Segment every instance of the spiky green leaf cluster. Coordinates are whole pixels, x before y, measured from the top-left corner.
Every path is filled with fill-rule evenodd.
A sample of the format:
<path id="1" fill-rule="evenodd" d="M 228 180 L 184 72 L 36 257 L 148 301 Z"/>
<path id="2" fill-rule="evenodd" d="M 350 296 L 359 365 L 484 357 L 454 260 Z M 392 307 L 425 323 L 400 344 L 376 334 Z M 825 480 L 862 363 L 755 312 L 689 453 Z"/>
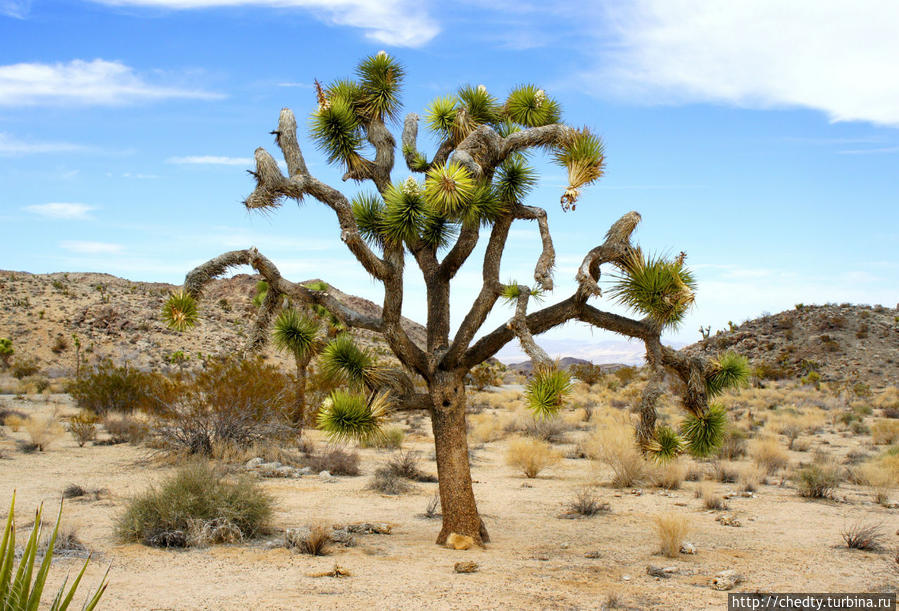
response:
<path id="1" fill-rule="evenodd" d="M 457 97 L 450 95 L 451 96 L 437 97 L 431 102 L 426 109 L 426 120 L 430 129 L 435 132 L 444 140 L 450 140 L 452 137 L 459 101 Z"/>
<path id="2" fill-rule="evenodd" d="M 356 69 L 361 93 L 360 100 L 366 116 L 384 121 L 397 119 L 400 108 L 400 101 L 399 97 L 405 72 L 403 67 L 392 57 L 387 52 L 382 51 L 363 60 Z"/>
<path id="3" fill-rule="evenodd" d="M 31 533 L 22 552 L 18 568 L 14 570 L 16 555 L 14 514 L 15 496 L 14 491 L 0 547 L 0 608 L 4 611 L 38 611 L 52 560 L 61 520 L 62 506 L 42 560 L 34 574 L 42 521 L 42 507 L 38 509 Z M 65 611 L 71 603 L 90 561 L 88 557 L 67 593 L 65 589 L 68 577 L 63 582 L 49 607 L 50 611 Z M 82 607 L 84 611 L 92 611 L 98 604 L 107 586 L 108 569 L 96 592 L 87 599 Z"/>
<path id="4" fill-rule="evenodd" d="M 197 323 L 198 317 L 198 307 L 196 299 L 190 294 L 184 291 L 172 292 L 162 308 L 162 318 L 169 328 L 180 332 L 192 327 Z"/>
<path id="5" fill-rule="evenodd" d="M 432 209 L 439 215 L 449 217 L 456 217 L 462 212 L 464 207 L 469 204 L 476 188 L 476 183 L 467 169 L 453 160 L 443 165 L 435 167 L 428 171 L 425 183 L 425 198 Z"/>
<path id="6" fill-rule="evenodd" d="M 306 288 L 315 291 L 327 291 L 331 288 L 327 283 L 321 280 L 315 280 L 313 281 L 307 282 L 302 285 Z"/>
<path id="7" fill-rule="evenodd" d="M 649 443 L 646 448 L 647 454 L 659 463 L 665 463 L 674 459 L 683 452 L 683 441 L 679 435 L 670 427 L 666 425 L 658 425 L 654 432 L 654 437 Z"/>
<path id="8" fill-rule="evenodd" d="M 554 150 L 553 157 L 556 163 L 568 169 L 569 189 L 576 189 L 593 182 L 601 177 L 605 168 L 605 158 L 604 145 L 600 137 L 596 136 L 587 127 L 576 131 Z"/>
<path id="9" fill-rule="evenodd" d="M 515 280 L 511 280 L 503 286 L 503 291 L 500 298 L 512 306 L 516 304 L 521 293 L 521 286 Z M 544 295 L 543 291 L 538 287 L 530 289 L 530 298 L 540 301 L 543 299 Z"/>
<path id="10" fill-rule="evenodd" d="M 317 420 L 318 428 L 327 434 L 331 441 L 342 442 L 353 440 L 364 442 L 370 441 L 382 434 L 382 426 L 386 420 L 389 407 L 389 399 L 386 393 L 373 394 L 370 398 L 363 394 L 340 391 L 333 391 L 319 409 Z"/>
<path id="11" fill-rule="evenodd" d="M 351 202 L 351 209 L 360 233 L 365 240 L 373 245 L 382 246 L 384 242 L 384 223 L 385 205 L 380 196 L 375 194 L 365 192 L 355 195 Z"/>
<path id="12" fill-rule="evenodd" d="M 556 415 L 563 406 L 566 399 L 571 391 L 571 378 L 567 371 L 556 367 L 538 367 L 526 387 L 525 394 L 529 407 L 536 417 L 547 418 Z"/>
<path id="13" fill-rule="evenodd" d="M 471 121 L 478 125 L 489 124 L 494 124 L 500 121 L 502 109 L 496 98 L 489 93 L 486 87 L 480 85 L 478 86 L 465 86 L 461 87 L 458 93 L 458 97 L 467 114 Z"/>
<path id="14" fill-rule="evenodd" d="M 509 94 L 504 106 L 504 111 L 509 120 L 525 127 L 538 127 L 559 122 L 561 117 L 561 108 L 557 101 L 547 96 L 543 90 L 531 84 L 527 84 L 518 87 Z"/>
<path id="15" fill-rule="evenodd" d="M 281 311 L 275 321 L 273 327 L 272 337 L 274 345 L 279 349 L 289 352 L 294 355 L 296 359 L 306 360 L 316 352 L 319 342 L 318 336 L 320 329 L 319 322 L 315 319 L 304 315 L 299 311 L 293 308 L 289 308 Z"/>
<path id="16" fill-rule="evenodd" d="M 537 173 L 526 161 L 522 155 L 514 155 L 505 160 L 497 169 L 494 180 L 496 193 L 501 200 L 508 202 L 522 202 L 537 183 Z"/>
<path id="17" fill-rule="evenodd" d="M 746 384 L 751 372 L 750 364 L 747 358 L 729 350 L 712 363 L 712 370 L 706 381 L 706 390 L 708 397 L 718 396 L 728 389 L 737 388 Z"/>
<path id="18" fill-rule="evenodd" d="M 475 227 L 479 225 L 486 226 L 493 223 L 509 209 L 509 204 L 500 197 L 492 186 L 487 184 L 481 184 L 476 186 L 468 202 L 461 208 L 456 217 L 463 226 Z"/>
<path id="19" fill-rule="evenodd" d="M 348 384 L 353 387 L 358 388 L 365 386 L 374 387 L 376 376 L 374 360 L 369 350 L 365 348 L 360 348 L 349 334 L 344 334 L 339 335 L 325 346 L 319 360 L 323 373 L 331 380 L 336 383 Z"/>
<path id="20" fill-rule="evenodd" d="M 385 205 L 382 217 L 381 232 L 386 241 L 394 243 L 414 242 L 418 236 L 423 222 L 429 211 L 424 198 L 418 189 L 408 189 L 406 183 L 397 184 L 393 183 L 384 193 L 384 201 Z"/>
<path id="21" fill-rule="evenodd" d="M 637 249 L 622 264 L 622 273 L 615 278 L 609 294 L 620 303 L 649 316 L 661 326 L 677 327 L 694 301 L 695 281 L 691 271 L 685 267 L 680 259 L 668 260 L 661 256 L 645 256 Z"/>
<path id="22" fill-rule="evenodd" d="M 361 127 L 354 108 L 354 102 L 345 98 L 341 95 L 332 94 L 325 105 L 321 106 L 311 117 L 311 134 L 317 145 L 326 155 L 329 163 L 340 162 L 347 170 L 357 167 L 361 160 L 360 153 L 363 146 L 363 137 Z"/>
<path id="23" fill-rule="evenodd" d="M 716 403 L 711 403 L 705 413 L 701 415 L 689 413 L 681 424 L 680 433 L 686 441 L 689 452 L 694 456 L 701 457 L 710 455 L 720 447 L 725 435 L 728 420 L 726 410 L 723 405 Z"/>

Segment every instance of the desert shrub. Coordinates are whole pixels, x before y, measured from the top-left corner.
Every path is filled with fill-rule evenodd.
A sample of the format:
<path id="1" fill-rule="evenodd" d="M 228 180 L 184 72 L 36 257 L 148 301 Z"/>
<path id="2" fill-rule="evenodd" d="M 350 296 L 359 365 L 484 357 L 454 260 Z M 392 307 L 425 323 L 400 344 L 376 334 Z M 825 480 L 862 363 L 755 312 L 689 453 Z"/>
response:
<path id="1" fill-rule="evenodd" d="M 587 486 L 578 491 L 573 499 L 568 505 L 568 513 L 572 515 L 590 517 L 610 510 L 610 505 L 605 502 L 601 502 L 592 489 Z"/>
<path id="2" fill-rule="evenodd" d="M 385 467 L 395 475 L 407 479 L 422 482 L 435 482 L 436 478 L 421 471 L 419 467 L 419 458 L 417 452 L 402 452 L 392 457 L 387 463 Z"/>
<path id="3" fill-rule="evenodd" d="M 482 443 L 486 443 L 496 441 L 503 438 L 507 432 L 505 428 L 505 422 L 495 415 L 488 413 L 472 415 L 468 420 L 471 438 L 475 441 Z"/>
<path id="4" fill-rule="evenodd" d="M 379 467 L 375 472 L 367 488 L 389 495 L 398 495 L 410 491 L 412 487 L 405 478 L 397 474 L 388 467 Z"/>
<path id="5" fill-rule="evenodd" d="M 440 513 L 441 507 L 440 497 L 438 492 L 436 492 L 429 501 L 422 516 L 427 519 L 435 519 L 443 515 Z"/>
<path id="6" fill-rule="evenodd" d="M 884 418 L 895 419 L 899 419 L 899 407 L 886 407 L 882 409 L 882 415 Z"/>
<path id="7" fill-rule="evenodd" d="M 716 492 L 713 486 L 709 483 L 705 483 L 696 489 L 695 494 L 702 499 L 704 507 L 709 510 L 722 510 L 727 509 L 727 505 L 723 496 Z"/>
<path id="8" fill-rule="evenodd" d="M 80 448 L 88 442 L 96 439 L 98 417 L 93 413 L 86 410 L 81 410 L 77 415 L 73 416 L 68 419 L 68 430 L 75 439 Z"/>
<path id="9" fill-rule="evenodd" d="M 548 417 L 546 418 L 532 418 L 526 419 L 523 429 L 521 431 L 525 435 L 532 438 L 550 443 L 561 443 L 565 441 L 565 434 L 573 427 L 558 417 Z"/>
<path id="10" fill-rule="evenodd" d="M 848 548 L 869 551 L 875 551 L 880 549 L 884 535 L 880 524 L 866 524 L 858 522 L 841 529 L 841 535 L 845 543 Z"/>
<path id="11" fill-rule="evenodd" d="M 890 445 L 899 442 L 899 421 L 893 420 L 879 420 L 872 425 L 871 429 L 872 439 L 875 444 L 880 445 Z"/>
<path id="12" fill-rule="evenodd" d="M 813 463 L 798 470 L 793 477 L 797 483 L 800 496 L 807 498 L 830 498 L 841 481 L 841 475 L 838 467 L 832 465 Z"/>
<path id="13" fill-rule="evenodd" d="M 382 435 L 376 435 L 362 440 L 359 444 L 360 447 L 366 448 L 389 449 L 400 449 L 405 438 L 405 434 L 402 428 L 398 426 L 384 428 Z"/>
<path id="14" fill-rule="evenodd" d="M 13 376 L 17 379 L 21 380 L 27 377 L 37 374 L 40 370 L 37 360 L 33 358 L 26 359 L 17 359 L 12 362 L 10 369 Z"/>
<path id="15" fill-rule="evenodd" d="M 741 490 L 745 492 L 753 492 L 757 491 L 760 485 L 768 483 L 767 482 L 765 469 L 757 465 L 745 467 L 740 473 L 739 481 Z"/>
<path id="16" fill-rule="evenodd" d="M 53 557 L 57 550 L 62 510 L 61 506 L 54 529 L 41 550 L 38 544 L 42 527 L 42 507 L 38 509 L 31 533 L 21 553 L 18 567 L 14 566 L 18 553 L 15 542 L 16 529 L 14 524 L 15 494 L 13 495 L 0 548 L 0 608 L 11 611 L 27 611 L 36 610 L 40 604 L 46 579 L 52 564 Z M 65 591 L 65 581 L 57 593 L 51 606 L 52 611 L 65 611 L 75 594 L 89 562 L 89 558 L 82 567 L 68 592 Z M 93 595 L 89 595 L 83 606 L 83 611 L 92 611 L 98 604 L 107 586 L 107 571 Z M 37 557 L 42 552 L 43 557 L 35 574 L 33 571 Z"/>
<path id="17" fill-rule="evenodd" d="M 667 463 L 655 466 L 651 473 L 653 484 L 661 488 L 669 490 L 675 490 L 680 488 L 685 477 L 687 470 L 686 466 L 676 461 L 672 461 Z"/>
<path id="18" fill-rule="evenodd" d="M 746 455 L 747 436 L 745 432 L 738 428 L 732 426 L 727 429 L 717 453 L 718 458 L 734 461 Z"/>
<path id="19" fill-rule="evenodd" d="M 483 390 L 490 386 L 496 386 L 502 383 L 502 369 L 505 369 L 502 365 L 485 361 L 473 368 L 469 374 L 469 382 L 478 390 Z"/>
<path id="20" fill-rule="evenodd" d="M 0 337 L 0 367 L 4 368 L 8 368 L 10 364 L 10 360 L 15 351 L 13 347 L 12 342 L 9 338 Z"/>
<path id="21" fill-rule="evenodd" d="M 639 374 L 639 370 L 636 367 L 626 366 L 618 369 L 613 372 L 614 377 L 620 382 L 621 386 L 625 386 L 636 379 Z"/>
<path id="22" fill-rule="evenodd" d="M 149 434 L 150 430 L 147 423 L 129 415 L 120 415 L 116 416 L 107 414 L 103 421 L 103 425 L 110 436 L 109 444 L 114 444 L 129 443 L 133 445 L 139 444 L 145 440 Z"/>
<path id="23" fill-rule="evenodd" d="M 773 439 L 758 440 L 752 445 L 750 453 L 753 460 L 757 465 L 765 470 L 767 474 L 772 474 L 785 467 L 789 464 L 789 457 L 785 449 Z"/>
<path id="24" fill-rule="evenodd" d="M 216 359 L 207 361 L 204 369 L 191 373 L 178 383 L 170 397 L 159 406 L 158 415 L 160 422 L 156 432 L 163 444 L 171 450 L 195 454 L 209 455 L 214 442 L 226 441 L 241 447 L 248 447 L 258 441 L 285 433 L 287 428 L 282 419 L 292 400 L 293 385 L 290 378 L 273 365 L 266 364 L 260 359 Z"/>
<path id="25" fill-rule="evenodd" d="M 654 525 L 660 548 L 660 552 L 665 556 L 671 558 L 677 557 L 684 539 L 690 530 L 688 521 L 685 516 L 675 513 L 659 514 L 654 517 Z"/>
<path id="26" fill-rule="evenodd" d="M 66 337 L 62 335 L 58 335 L 54 340 L 51 346 L 51 351 L 55 354 L 60 354 L 65 351 L 69 348 L 69 344 Z"/>
<path id="27" fill-rule="evenodd" d="M 591 363 L 580 363 L 569 366 L 569 370 L 572 375 L 579 380 L 591 386 L 599 382 L 603 379 L 604 375 L 602 368 Z"/>
<path id="28" fill-rule="evenodd" d="M 285 543 L 287 548 L 296 550 L 301 553 L 316 556 L 321 556 L 329 554 L 332 541 L 331 533 L 331 529 L 325 525 L 320 524 L 305 528 L 288 529 L 285 535 Z"/>
<path id="29" fill-rule="evenodd" d="M 315 472 L 327 471 L 333 475 L 356 476 L 360 474 L 359 463 L 359 454 L 356 452 L 350 452 L 337 448 L 330 448 L 320 453 L 315 453 L 308 455 L 305 459 L 305 464 Z"/>
<path id="30" fill-rule="evenodd" d="M 272 500 L 252 479 L 245 477 L 234 480 L 227 480 L 206 463 L 193 461 L 160 484 L 130 499 L 124 512 L 117 521 L 117 536 L 124 542 L 138 542 L 155 547 L 185 547 L 199 543 L 196 534 L 210 529 L 212 536 L 206 536 L 202 542 L 254 538 L 265 531 L 272 513 Z"/>
<path id="31" fill-rule="evenodd" d="M 27 416 L 22 412 L 11 410 L 2 410 L 0 413 L 0 421 L 14 432 L 18 432 L 23 427 L 27 421 Z"/>
<path id="32" fill-rule="evenodd" d="M 65 431 L 63 427 L 56 419 L 55 415 L 32 415 L 26 421 L 24 425 L 24 430 L 29 436 L 31 442 L 37 451 L 44 451 L 48 448 L 50 444 L 62 437 Z"/>
<path id="33" fill-rule="evenodd" d="M 535 478 L 542 470 L 559 462 L 562 457 L 545 442 L 535 439 L 515 439 L 508 444 L 506 456 L 507 464 L 522 471 L 527 478 Z"/>
<path id="34" fill-rule="evenodd" d="M 612 486 L 619 488 L 630 487 L 641 482 L 646 474 L 647 464 L 633 440 L 632 433 L 625 429 L 611 429 L 599 432 L 588 446 L 588 452 L 600 462 L 610 467 L 613 473 Z"/>
<path id="35" fill-rule="evenodd" d="M 739 472 L 733 464 L 722 461 L 716 461 L 713 465 L 713 473 L 716 480 L 722 483 L 734 483 L 738 481 L 739 477 Z"/>
<path id="36" fill-rule="evenodd" d="M 94 367 L 92 371 L 72 382 L 67 389 L 78 407 L 91 411 L 101 416 L 111 412 L 128 414 L 136 410 L 153 411 L 158 400 L 166 400 L 166 384 L 160 375 L 140 371 L 126 364 L 120 367 L 115 365 L 108 359 Z"/>

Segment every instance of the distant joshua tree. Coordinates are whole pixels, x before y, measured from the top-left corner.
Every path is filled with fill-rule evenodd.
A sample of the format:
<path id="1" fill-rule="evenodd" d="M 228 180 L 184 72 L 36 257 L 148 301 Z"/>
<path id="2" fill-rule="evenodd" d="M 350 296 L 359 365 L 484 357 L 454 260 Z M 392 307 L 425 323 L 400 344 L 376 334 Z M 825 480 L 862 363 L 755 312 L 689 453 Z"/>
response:
<path id="1" fill-rule="evenodd" d="M 350 198 L 310 174 L 298 144 L 294 113 L 283 108 L 274 134 L 287 166 L 286 177 L 271 154 L 260 148 L 255 151 L 257 187 L 243 203 L 251 211 L 272 212 L 286 199 L 313 198 L 335 211 L 341 239 L 365 270 L 384 286 L 383 309 L 377 317 L 363 313 L 326 290 L 287 281 L 272 262 L 254 248 L 227 252 L 188 272 L 183 291 L 170 297 L 164 314 L 174 329 L 186 329 L 198 319 L 196 299 L 210 280 L 239 265 L 251 265 L 268 284 L 249 345 L 255 350 L 267 341 L 270 323 L 285 296 L 297 303 L 324 307 L 348 327 L 380 332 L 406 371 L 403 394 L 334 392 L 320 409 L 318 426 L 337 438 L 365 438 L 378 433 L 388 410 L 424 410 L 430 414 L 434 433 L 443 523 L 436 542 L 443 544 L 451 533 L 470 536 L 479 543 L 490 540 L 474 500 L 466 434 L 466 375 L 516 337 L 534 361 L 536 372 L 526 391 L 531 406 L 537 416 L 553 415 L 562 407 L 570 386 L 568 374 L 555 368 L 533 336 L 575 319 L 644 342 L 651 376 L 642 397 L 636 439 L 644 451 L 661 459 L 675 455 L 684 444 L 696 453 L 709 453 L 720 440 L 726 415 L 707 399 L 745 377 L 746 362 L 732 354 L 713 362 L 681 353 L 661 344 L 661 330 L 678 324 L 694 300 L 694 281 L 682 253 L 673 259 L 646 254 L 630 241 L 641 215 L 631 211 L 612 224 L 601 243 L 587 253 L 575 276 L 579 287 L 566 299 L 528 313 L 530 298 L 552 290 L 555 254 L 545 209 L 523 203 L 538 177 L 528 162 L 528 153 L 542 150 L 567 170 L 569 185 L 560 198 L 563 211 L 575 211 L 580 189 L 602 177 L 606 160 L 602 141 L 587 128 L 575 128 L 562 123 L 560 104 L 535 85 L 518 86 L 501 102 L 484 86 L 463 86 L 454 94 L 436 98 L 427 108 L 427 125 L 441 142 L 430 161 L 418 148 L 419 116 L 410 112 L 402 123 L 401 152 L 410 175 L 396 183 L 393 178 L 396 141 L 388 126 L 398 123 L 404 68 L 383 50 L 358 64 L 354 78 L 316 86 L 318 102 L 311 115 L 311 134 L 329 162 L 345 170 L 344 179 L 374 185 Z M 535 265 L 534 285 L 500 281 L 500 265 L 510 228 L 515 221 L 537 222 L 542 250 Z M 470 256 L 482 235 L 487 237 L 480 292 L 451 335 L 449 301 L 451 281 Z M 401 321 L 407 253 L 419 268 L 427 290 L 426 345 L 414 343 Z M 684 441 L 667 427 L 657 436 L 655 405 L 663 391 L 666 370 L 683 381 Z M 643 317 L 630 318 L 601 310 L 587 303 L 602 294 L 598 283 L 603 265 L 617 269 L 606 292 Z M 474 341 L 486 319 L 500 299 L 515 306 L 509 321 Z M 427 391 L 416 393 L 410 375 L 420 377 Z M 292 344 L 277 334 L 278 342 L 294 351 L 307 340 Z M 357 367 L 357 379 L 366 373 Z"/>

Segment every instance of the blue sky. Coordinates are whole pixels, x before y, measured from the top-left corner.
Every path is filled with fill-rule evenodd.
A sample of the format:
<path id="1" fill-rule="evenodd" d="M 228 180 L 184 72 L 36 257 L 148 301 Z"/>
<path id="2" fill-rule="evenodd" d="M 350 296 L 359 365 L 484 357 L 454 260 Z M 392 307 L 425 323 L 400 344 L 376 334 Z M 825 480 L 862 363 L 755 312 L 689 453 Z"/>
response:
<path id="1" fill-rule="evenodd" d="M 305 135 L 305 119 L 316 105 L 311 81 L 350 75 L 359 58 L 385 48 L 407 67 L 403 110 L 422 113 L 429 100 L 467 83 L 484 85 L 501 99 L 515 85 L 533 81 L 562 102 L 566 122 L 590 126 L 605 139 L 609 169 L 599 184 L 585 189 L 576 212 L 563 213 L 557 203 L 566 183 L 563 170 L 539 160 L 541 183 L 528 202 L 548 209 L 557 251 L 556 289 L 549 302 L 571 294 L 575 267 L 622 213 L 637 209 L 644 217 L 636 236 L 645 249 L 676 253 L 684 249 L 700 283 L 696 305 L 684 325 L 667 336 L 673 342 L 694 342 L 699 324 L 714 328 L 803 303 L 843 302 L 896 304 L 899 299 L 899 82 L 895 67 L 899 52 L 899 2 L 650 0 L 594 4 L 466 1 L 451 3 L 399 0 L 105 0 L 68 2 L 0 0 L 0 223 L 3 227 L 0 268 L 33 272 L 98 271 L 140 280 L 180 283 L 186 271 L 222 251 L 255 245 L 295 281 L 320 276 L 336 286 L 380 302 L 382 293 L 338 242 L 334 215 L 317 203 L 288 204 L 272 217 L 248 215 L 240 203 L 253 187 L 246 170 L 258 145 L 278 156 L 269 134 L 283 105 L 293 108 L 301 124 L 301 144 L 312 173 L 350 194 L 359 189 L 328 167 Z M 599 361 L 635 358 L 641 347 L 573 323 L 544 337 L 550 352 L 581 355 Z M 513 228 L 503 267 L 503 278 L 531 282 L 539 245 L 536 226 L 523 222 Z M 454 321 L 459 322 L 479 287 L 478 250 L 453 284 Z M 405 315 L 424 320 L 423 288 L 409 268 Z M 484 330 L 502 324 L 512 312 L 499 305 Z M 419 142 L 432 152 L 435 144 L 423 129 Z M 513 344 L 502 354 L 513 360 L 519 351 Z M 397 166 L 395 181 L 409 173 Z"/>

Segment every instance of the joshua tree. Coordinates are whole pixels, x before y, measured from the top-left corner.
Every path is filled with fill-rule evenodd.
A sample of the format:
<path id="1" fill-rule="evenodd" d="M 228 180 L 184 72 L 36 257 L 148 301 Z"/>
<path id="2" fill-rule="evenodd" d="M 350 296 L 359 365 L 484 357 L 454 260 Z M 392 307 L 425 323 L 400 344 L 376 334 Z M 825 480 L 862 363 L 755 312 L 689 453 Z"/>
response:
<path id="1" fill-rule="evenodd" d="M 171 296 L 165 317 L 183 329 L 197 318 L 195 301 L 206 283 L 236 265 L 251 265 L 269 285 L 249 345 L 255 349 L 266 341 L 269 323 L 283 297 L 328 309 L 348 327 L 380 332 L 401 364 L 428 389 L 392 402 L 391 409 L 426 410 L 432 416 L 443 523 L 437 542 L 442 544 L 453 531 L 484 543 L 489 537 L 477 510 L 470 472 L 465 417 L 465 375 L 516 337 L 538 366 L 527 396 L 538 415 L 557 412 L 570 385 L 567 374 L 558 371 L 532 337 L 573 319 L 644 341 L 651 378 L 643 395 L 636 437 L 643 450 L 663 457 L 679 451 L 681 441 L 666 428 L 663 443 L 656 439 L 656 402 L 663 391 L 666 369 L 683 380 L 683 406 L 690 416 L 683 431 L 689 446 L 701 453 L 720 440 L 720 410 L 709 408 L 708 397 L 741 377 L 746 363 L 736 358 L 708 361 L 672 350 L 659 341 L 663 328 L 678 324 L 693 301 L 694 280 L 684 264 L 685 254 L 672 259 L 645 255 L 630 239 L 641 217 L 631 211 L 612 224 L 601 243 L 586 254 L 576 276 L 578 289 L 564 300 L 528 313 L 530 297 L 551 290 L 555 255 L 545 209 L 523 203 L 537 176 L 525 157 L 531 150 L 543 150 L 568 171 L 569 185 L 560 198 L 563 211 L 574 211 L 580 189 L 602 177 L 605 160 L 602 141 L 587 128 L 577 129 L 562 123 L 559 103 L 532 84 L 515 88 L 502 103 L 482 85 L 461 87 L 455 94 L 435 99 L 427 109 L 427 124 L 441 142 L 430 161 L 418 148 L 419 116 L 410 112 L 402 123 L 401 150 L 410 177 L 394 182 L 395 138 L 388 126 L 398 121 L 404 68 L 383 51 L 360 62 L 354 78 L 316 86 L 318 103 L 311 116 L 311 134 L 329 161 L 345 170 L 344 179 L 374 186 L 350 198 L 311 175 L 297 142 L 295 114 L 285 108 L 273 133 L 287 165 L 286 177 L 266 150 L 256 149 L 256 188 L 243 203 L 251 211 L 272 212 L 286 199 L 313 198 L 335 211 L 342 241 L 366 271 L 384 286 L 383 309 L 375 317 L 358 311 L 329 292 L 287 281 L 269 259 L 252 247 L 225 253 L 188 272 L 182 293 Z M 536 263 L 533 286 L 499 282 L 502 256 L 512 223 L 522 220 L 538 223 L 542 249 Z M 385 403 L 380 395 L 347 411 L 347 401 L 326 401 L 319 414 L 319 425 L 335 435 L 366 436 L 381 423 Z M 455 332 L 451 332 L 449 300 L 451 282 L 483 236 L 488 239 L 482 265 L 483 285 Z M 401 322 L 407 253 L 421 271 L 427 291 L 426 345 L 416 345 Z M 596 308 L 587 302 L 602 295 L 598 282 L 602 266 L 617 268 L 610 295 L 642 316 L 632 319 Z M 515 305 L 510 321 L 474 340 L 490 312 L 501 298 Z"/>
<path id="2" fill-rule="evenodd" d="M 310 360 L 323 348 L 323 340 L 319 337 L 320 325 L 316 319 L 305 315 L 293 308 L 286 308 L 281 311 L 275 321 L 272 336 L 274 344 L 278 349 L 290 352 L 294 357 L 296 365 L 296 398 L 294 407 L 290 415 L 290 422 L 302 431 L 306 417 L 306 373 Z"/>

